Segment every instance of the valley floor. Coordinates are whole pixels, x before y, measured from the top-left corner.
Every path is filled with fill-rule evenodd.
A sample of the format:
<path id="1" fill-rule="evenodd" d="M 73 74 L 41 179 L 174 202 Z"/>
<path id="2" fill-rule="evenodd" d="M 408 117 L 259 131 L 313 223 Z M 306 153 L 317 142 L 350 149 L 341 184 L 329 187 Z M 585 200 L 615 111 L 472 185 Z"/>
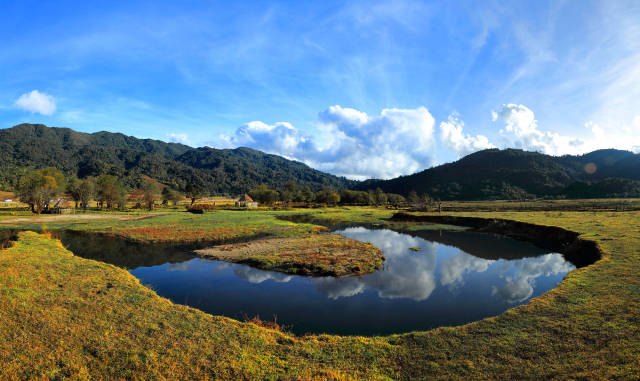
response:
<path id="1" fill-rule="evenodd" d="M 507 219 L 560 227 L 582 233 L 582 238 L 597 241 L 605 256 L 595 264 L 570 272 L 558 287 L 499 316 L 458 327 L 445 327 L 427 331 L 373 338 L 324 335 L 297 336 L 206 313 L 170 302 L 147 288 L 125 270 L 104 263 L 76 257 L 46 233 L 22 232 L 10 248 L 0 251 L 0 378 L 145 379 L 279 379 L 283 378 L 376 379 L 456 378 L 463 379 L 506 378 L 634 378 L 640 371 L 640 212 L 545 212 L 507 211 L 451 213 L 446 214 Z M 173 242 L 171 237 L 182 237 L 184 242 L 207 241 L 230 243 L 262 237 L 305 237 L 327 229 L 314 223 L 390 225 L 391 210 L 363 208 L 317 210 L 216 212 L 199 216 L 175 213 L 135 219 L 117 216 L 79 221 L 13 221 L 4 218 L 0 227 L 42 231 L 66 229 L 106 233 L 144 242 Z M 297 214 L 295 221 L 277 218 Z"/>

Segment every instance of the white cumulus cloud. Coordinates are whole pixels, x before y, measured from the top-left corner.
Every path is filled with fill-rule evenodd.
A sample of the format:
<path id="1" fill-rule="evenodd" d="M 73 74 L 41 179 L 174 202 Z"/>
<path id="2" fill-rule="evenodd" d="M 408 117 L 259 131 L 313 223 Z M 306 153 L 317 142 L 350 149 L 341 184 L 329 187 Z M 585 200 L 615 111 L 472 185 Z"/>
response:
<path id="1" fill-rule="evenodd" d="M 586 142 L 577 138 L 547 131 L 540 131 L 538 128 L 538 123 L 532 110 L 523 105 L 511 104 L 506 104 L 498 111 L 492 111 L 493 121 L 501 120 L 506 124 L 504 129 L 499 131 L 505 141 L 505 146 L 512 148 L 519 148 L 530 151 L 536 151 L 552 155 L 573 154 L 577 154 L 585 152 Z"/>
<path id="2" fill-rule="evenodd" d="M 412 173 L 428 167 L 433 163 L 434 133 L 435 120 L 426 108 L 422 107 L 414 109 L 385 109 L 377 116 L 370 116 L 363 112 L 350 108 L 333 106 L 318 115 L 317 127 L 323 137 L 320 139 L 309 135 L 286 122 L 280 122 L 270 125 L 260 121 L 250 122 L 238 128 L 232 136 L 223 137 L 231 146 L 245 146 L 284 156 L 301 161 L 315 168 L 354 179 L 379 178 L 390 178 Z"/>
<path id="3" fill-rule="evenodd" d="M 453 114 L 448 117 L 448 120 L 440 123 L 440 139 L 444 146 L 457 153 L 459 157 L 465 156 L 471 153 L 481 150 L 496 147 L 490 143 L 487 137 L 483 135 L 472 136 L 463 133 L 464 122 L 459 119 L 456 114 Z"/>
<path id="4" fill-rule="evenodd" d="M 280 122 L 270 125 L 260 121 L 252 121 L 238 128 L 232 137 L 224 137 L 232 146 L 244 146 L 253 148 L 291 158 L 298 159 L 302 156 L 306 156 L 304 151 L 309 151 L 313 152 L 316 148 L 310 138 L 303 132 L 297 129 L 287 122 Z"/>
<path id="5" fill-rule="evenodd" d="M 22 94 L 15 102 L 15 106 L 27 111 L 34 113 L 39 113 L 43 115 L 52 115 L 56 110 L 56 105 L 54 97 L 45 93 L 42 93 L 37 90 L 34 90 L 29 93 Z"/>

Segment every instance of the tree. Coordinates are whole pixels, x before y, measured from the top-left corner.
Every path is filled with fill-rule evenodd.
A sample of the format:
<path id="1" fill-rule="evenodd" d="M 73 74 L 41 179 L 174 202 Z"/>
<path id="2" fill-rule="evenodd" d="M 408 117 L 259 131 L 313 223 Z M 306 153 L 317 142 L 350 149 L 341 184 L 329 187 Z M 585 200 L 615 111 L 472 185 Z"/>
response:
<path id="1" fill-rule="evenodd" d="M 386 205 L 388 200 L 387 195 L 383 192 L 381 188 L 377 188 L 375 191 L 375 204 L 378 205 Z"/>
<path id="2" fill-rule="evenodd" d="M 433 199 L 428 193 L 424 193 L 422 196 L 422 202 L 424 202 L 424 206 L 432 206 L 433 204 Z"/>
<path id="3" fill-rule="evenodd" d="M 125 191 L 123 186 L 115 176 L 109 175 L 100 175 L 97 180 L 98 197 L 101 207 L 106 203 L 107 208 L 110 209 L 116 204 L 121 208 L 125 205 Z"/>
<path id="4" fill-rule="evenodd" d="M 407 200 L 408 204 L 412 206 L 418 208 L 421 202 L 421 201 L 419 196 L 418 196 L 416 191 L 412 190 L 413 191 L 410 191 L 407 197 Z"/>
<path id="5" fill-rule="evenodd" d="M 263 204 L 269 205 L 274 203 L 278 198 L 279 194 L 275 189 L 269 188 L 266 184 L 261 184 L 256 188 L 250 191 L 249 194 L 253 199 Z"/>
<path id="6" fill-rule="evenodd" d="M 344 204 L 361 205 L 369 205 L 370 201 L 369 193 L 364 191 L 358 191 L 345 189 L 340 192 L 340 202 Z"/>
<path id="7" fill-rule="evenodd" d="M 67 191 L 71 196 L 75 203 L 75 208 L 78 208 L 78 205 L 80 201 L 78 195 L 77 190 L 81 182 L 82 181 L 75 177 L 72 177 L 67 183 Z"/>
<path id="8" fill-rule="evenodd" d="M 335 191 L 330 189 L 325 189 L 318 191 L 316 194 L 316 201 L 321 203 L 325 203 L 330 205 L 334 205 L 340 202 L 341 199 L 339 194 Z"/>
<path id="9" fill-rule="evenodd" d="M 183 196 L 179 193 L 177 191 L 173 190 L 168 187 L 166 187 L 162 189 L 162 196 L 163 204 L 165 201 L 168 205 L 169 202 L 173 202 L 174 205 L 176 205 L 178 201 L 182 200 Z"/>
<path id="10" fill-rule="evenodd" d="M 337 192 L 333 191 L 331 191 L 327 194 L 327 198 L 326 199 L 328 204 L 331 205 L 335 205 L 339 203 L 340 201 L 340 196 Z"/>
<path id="11" fill-rule="evenodd" d="M 405 199 L 402 195 L 390 193 L 391 194 L 387 194 L 388 203 L 392 205 L 394 208 L 398 208 L 400 205 L 405 204 L 406 200 Z"/>
<path id="12" fill-rule="evenodd" d="M 155 201 L 159 199 L 161 193 L 160 186 L 156 183 L 152 181 L 145 180 L 142 184 L 142 200 L 147 206 L 148 210 L 153 210 L 155 203 Z"/>
<path id="13" fill-rule="evenodd" d="M 281 200 L 287 203 L 304 201 L 304 197 L 302 193 L 302 189 L 293 181 L 288 181 L 285 185 L 283 190 L 280 196 Z"/>
<path id="14" fill-rule="evenodd" d="M 301 194 L 301 201 L 308 203 L 312 203 L 313 202 L 315 198 L 315 194 L 313 192 L 310 188 L 310 187 L 307 186 L 302 189 Z"/>
<path id="15" fill-rule="evenodd" d="M 74 200 L 79 201 L 82 208 L 86 209 L 90 201 L 95 197 L 96 187 L 95 179 L 91 177 L 87 178 L 88 179 L 83 179 L 75 190 Z"/>
<path id="16" fill-rule="evenodd" d="M 45 169 L 31 171 L 20 179 L 17 187 L 16 192 L 21 201 L 28 204 L 33 212 L 39 214 L 44 210 L 48 209 L 49 203 L 51 199 L 55 199 L 58 194 L 64 189 L 64 177 L 60 171 L 54 168 L 47 168 Z"/>
<path id="17" fill-rule="evenodd" d="M 204 188 L 203 188 L 199 185 L 194 183 L 190 183 L 186 186 L 185 190 L 186 192 L 186 196 L 191 199 L 191 205 L 193 205 L 197 199 L 198 199 L 204 196 L 205 192 Z"/>
<path id="18" fill-rule="evenodd" d="M 95 190 L 96 186 L 95 181 L 96 180 L 91 177 L 81 180 L 77 178 L 73 177 L 68 181 L 67 190 L 70 195 L 75 202 L 75 206 L 77 209 L 79 205 L 86 209 L 89 203 L 95 196 Z"/>

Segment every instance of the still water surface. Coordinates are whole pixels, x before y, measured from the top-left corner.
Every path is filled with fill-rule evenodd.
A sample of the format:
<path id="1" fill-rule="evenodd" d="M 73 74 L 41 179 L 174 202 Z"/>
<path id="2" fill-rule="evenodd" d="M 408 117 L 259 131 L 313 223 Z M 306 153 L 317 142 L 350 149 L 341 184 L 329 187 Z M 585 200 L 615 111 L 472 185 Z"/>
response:
<path id="1" fill-rule="evenodd" d="M 193 257 L 186 250 L 128 243 L 124 241 L 100 236 L 61 235 L 64 244 L 77 255 L 104 261 L 126 268 L 144 284 L 175 302 L 191 306 L 213 314 L 239 319 L 256 316 L 271 321 L 275 315 L 279 323 L 287 324 L 294 333 L 323 333 L 373 335 L 425 330 L 439 326 L 463 324 L 501 313 L 555 287 L 574 266 L 560 254 L 547 252 L 530 244 L 503 237 L 470 232 L 428 231 L 405 233 L 382 229 L 372 230 L 361 227 L 352 227 L 335 232 L 347 237 L 372 243 L 381 249 L 386 259 L 381 270 L 359 277 L 303 277 L 261 270 L 247 266 Z"/>

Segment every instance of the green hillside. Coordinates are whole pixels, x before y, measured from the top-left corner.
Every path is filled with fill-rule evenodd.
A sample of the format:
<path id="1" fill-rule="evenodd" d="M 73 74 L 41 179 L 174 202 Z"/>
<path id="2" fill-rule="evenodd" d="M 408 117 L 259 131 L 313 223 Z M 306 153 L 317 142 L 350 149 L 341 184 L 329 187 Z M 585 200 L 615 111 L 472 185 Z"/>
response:
<path id="1" fill-rule="evenodd" d="M 357 185 L 361 189 L 380 188 L 386 192 L 404 194 L 414 191 L 419 194 L 427 193 L 433 197 L 446 200 L 505 199 L 519 199 L 527 197 L 584 197 L 640 197 L 640 155 L 618 150 L 599 150 L 580 156 L 567 156 L 556 157 L 535 152 L 529 152 L 516 149 L 488 149 L 471 154 L 455 162 L 438 166 L 410 175 L 387 180 L 369 180 Z"/>
<path id="2" fill-rule="evenodd" d="M 213 194 L 233 194 L 244 193 L 262 183 L 276 187 L 282 186 L 287 180 L 293 180 L 302 185 L 317 190 L 327 186 L 338 188 L 349 187 L 353 182 L 315 170 L 301 163 L 246 148 L 231 149 L 193 148 L 185 145 L 132 137 L 117 133 L 101 132 L 90 134 L 78 132 L 67 128 L 51 128 L 43 125 L 22 124 L 12 128 L 0 130 L 0 189 L 11 189 L 25 168 L 40 168 L 52 166 L 61 170 L 65 175 L 83 177 L 105 174 L 116 175 L 129 187 L 137 187 L 142 173 L 176 189 L 184 190 L 188 183 L 199 184 Z"/>

